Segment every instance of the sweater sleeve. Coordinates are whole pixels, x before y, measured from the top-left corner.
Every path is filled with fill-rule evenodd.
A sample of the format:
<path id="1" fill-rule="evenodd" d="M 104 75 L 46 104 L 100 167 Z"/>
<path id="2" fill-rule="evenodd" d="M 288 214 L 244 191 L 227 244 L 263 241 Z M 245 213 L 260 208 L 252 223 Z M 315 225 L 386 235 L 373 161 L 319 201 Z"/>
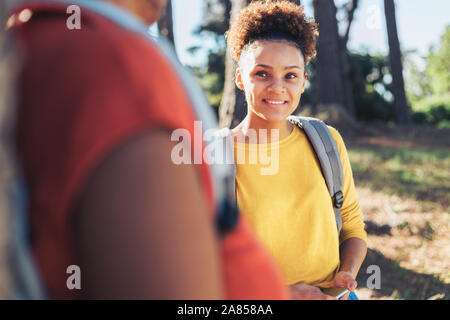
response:
<path id="1" fill-rule="evenodd" d="M 341 209 L 342 225 L 342 229 L 339 238 L 339 243 L 341 244 L 346 240 L 350 238 L 359 238 L 367 242 L 367 236 L 363 216 L 356 194 L 352 171 L 346 147 L 342 138 L 338 131 L 330 126 L 329 128 L 336 142 L 340 154 L 343 170 L 344 178 L 343 187 L 344 201 Z"/>

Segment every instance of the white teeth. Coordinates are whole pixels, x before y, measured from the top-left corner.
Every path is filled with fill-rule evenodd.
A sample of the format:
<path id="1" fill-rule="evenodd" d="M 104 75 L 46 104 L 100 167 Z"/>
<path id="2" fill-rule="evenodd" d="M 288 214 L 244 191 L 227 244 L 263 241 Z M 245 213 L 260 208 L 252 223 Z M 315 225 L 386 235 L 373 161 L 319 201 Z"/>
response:
<path id="1" fill-rule="evenodd" d="M 285 102 L 286 101 L 274 100 L 266 100 L 268 99 L 264 100 L 268 103 L 273 104 L 284 104 Z"/>

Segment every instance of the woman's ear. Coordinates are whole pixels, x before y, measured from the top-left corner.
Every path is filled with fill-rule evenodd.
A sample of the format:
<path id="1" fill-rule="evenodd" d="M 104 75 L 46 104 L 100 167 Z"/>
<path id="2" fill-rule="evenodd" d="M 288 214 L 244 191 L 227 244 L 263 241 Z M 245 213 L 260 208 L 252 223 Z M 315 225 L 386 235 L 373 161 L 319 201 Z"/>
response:
<path id="1" fill-rule="evenodd" d="M 242 75 L 241 71 L 239 67 L 236 68 L 235 77 L 235 81 L 236 85 L 240 90 L 244 90 L 244 87 L 242 79 Z"/>
<path id="2" fill-rule="evenodd" d="M 308 81 L 308 76 L 306 72 L 304 75 L 304 77 L 302 87 L 301 93 L 303 94 L 305 90 L 307 79 Z"/>

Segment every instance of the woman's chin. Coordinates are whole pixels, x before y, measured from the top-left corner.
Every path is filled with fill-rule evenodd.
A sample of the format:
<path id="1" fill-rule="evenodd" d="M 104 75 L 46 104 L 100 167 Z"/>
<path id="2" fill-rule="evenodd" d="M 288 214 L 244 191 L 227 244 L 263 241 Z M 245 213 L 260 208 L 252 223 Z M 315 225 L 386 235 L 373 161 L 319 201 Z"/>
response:
<path id="1" fill-rule="evenodd" d="M 293 111 L 290 107 L 282 107 L 278 108 L 260 108 L 256 110 L 252 108 L 248 111 L 254 114 L 260 118 L 268 122 L 276 122 L 285 121 L 290 115 Z"/>
<path id="2" fill-rule="evenodd" d="M 272 112 L 268 113 L 263 113 L 259 114 L 260 117 L 268 122 L 278 122 L 286 120 L 289 115 L 291 114 L 284 112 Z"/>

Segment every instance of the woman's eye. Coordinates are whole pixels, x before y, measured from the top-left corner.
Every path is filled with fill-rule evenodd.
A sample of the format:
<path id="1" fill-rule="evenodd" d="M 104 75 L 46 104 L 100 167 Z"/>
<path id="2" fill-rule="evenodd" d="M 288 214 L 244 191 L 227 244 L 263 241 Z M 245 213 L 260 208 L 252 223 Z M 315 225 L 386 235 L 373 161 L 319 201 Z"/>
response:
<path id="1" fill-rule="evenodd" d="M 286 76 L 287 79 L 293 79 L 297 78 L 297 75 L 294 73 L 288 73 Z"/>
<path id="2" fill-rule="evenodd" d="M 265 71 L 259 71 L 255 73 L 257 74 L 256 75 L 260 77 L 263 77 L 264 78 L 268 76 L 267 72 Z"/>

